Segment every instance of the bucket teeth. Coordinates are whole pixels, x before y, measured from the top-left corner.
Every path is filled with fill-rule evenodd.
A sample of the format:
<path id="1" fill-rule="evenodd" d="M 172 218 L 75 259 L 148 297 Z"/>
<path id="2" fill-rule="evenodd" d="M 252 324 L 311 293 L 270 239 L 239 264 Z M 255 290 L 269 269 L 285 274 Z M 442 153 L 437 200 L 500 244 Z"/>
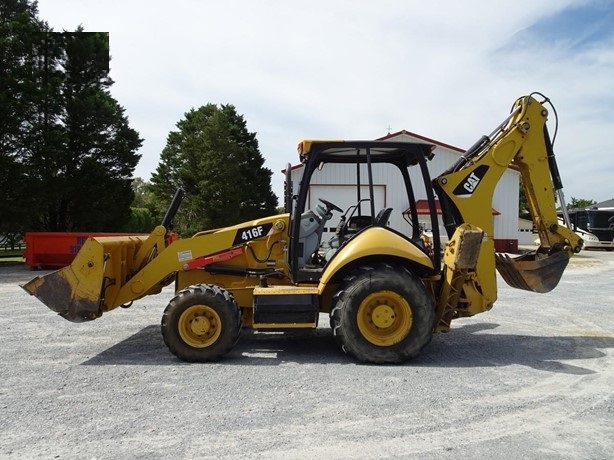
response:
<path id="1" fill-rule="evenodd" d="M 529 291 L 540 293 L 544 293 L 549 292 L 557 286 L 568 263 L 569 257 L 567 253 L 563 251 L 559 251 L 550 255 L 542 254 L 536 250 L 516 258 L 513 258 L 506 254 L 496 254 L 496 267 L 504 280 L 512 287 Z"/>

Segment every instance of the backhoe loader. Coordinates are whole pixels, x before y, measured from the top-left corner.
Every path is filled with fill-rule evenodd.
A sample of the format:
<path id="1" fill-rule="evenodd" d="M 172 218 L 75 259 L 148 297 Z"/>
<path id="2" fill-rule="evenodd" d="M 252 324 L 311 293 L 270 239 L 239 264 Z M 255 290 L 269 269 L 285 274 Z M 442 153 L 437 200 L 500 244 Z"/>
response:
<path id="1" fill-rule="evenodd" d="M 448 331 L 452 320 L 490 310 L 497 297 L 496 270 L 513 287 L 542 294 L 556 287 L 570 258 L 582 249 L 582 239 L 557 220 L 556 193 L 561 207 L 565 209 L 560 178 L 546 121 L 551 102 L 539 92 L 516 99 L 509 116 L 490 134 L 481 138 L 444 172 L 431 179 L 427 163 L 434 157 L 432 144 L 385 141 L 337 141 L 303 140 L 297 150 L 304 171 L 298 188 L 291 183 L 290 165 L 285 169 L 285 213 L 228 227 L 203 231 L 189 238 L 172 239 L 172 222 L 184 194 L 178 189 L 162 222 L 149 236 L 93 237 L 86 242 L 70 266 L 36 278 L 21 287 L 66 319 L 75 322 L 94 320 L 106 312 L 152 294 L 175 282 L 175 295 L 162 314 L 162 335 L 170 351 L 183 361 L 198 362 L 216 361 L 230 351 L 238 340 L 242 329 L 280 330 L 317 328 L 320 313 L 328 313 L 333 335 L 343 351 L 361 363 L 401 363 L 414 357 L 428 344 L 434 332 Z M 509 166 L 519 171 L 541 244 L 533 251 L 518 257 L 495 253 L 492 199 L 498 181 Z M 314 209 L 308 209 L 310 181 L 314 173 L 332 163 L 344 165 L 353 176 L 358 192 L 355 208 L 365 211 L 339 220 L 334 240 L 323 246 L 323 227 L 343 209 L 323 198 Z M 406 232 L 387 226 L 391 209 L 375 209 L 373 170 L 388 167 L 405 186 L 408 212 Z M 427 245 L 419 224 L 416 199 L 427 199 L 433 235 Z M 443 247 L 440 241 L 436 197 L 439 201 L 448 242 Z"/>

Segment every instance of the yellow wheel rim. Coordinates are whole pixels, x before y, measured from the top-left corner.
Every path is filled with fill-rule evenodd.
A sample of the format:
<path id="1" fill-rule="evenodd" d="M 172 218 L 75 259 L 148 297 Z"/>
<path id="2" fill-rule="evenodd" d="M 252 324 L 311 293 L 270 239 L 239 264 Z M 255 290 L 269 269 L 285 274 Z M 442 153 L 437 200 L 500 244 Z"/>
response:
<path id="1" fill-rule="evenodd" d="M 220 336 L 222 327 L 220 317 L 214 309 L 205 305 L 193 305 L 185 310 L 180 316 L 178 326 L 180 336 L 185 343 L 196 348 L 204 348 L 212 345 Z"/>
<path id="2" fill-rule="evenodd" d="M 375 345 L 382 346 L 391 346 L 401 341 L 407 337 L 411 328 L 413 320 L 411 307 L 405 298 L 395 292 L 389 291 L 379 291 L 369 295 L 363 300 L 358 309 L 357 318 L 357 322 L 358 328 L 362 336 L 369 342 Z"/>

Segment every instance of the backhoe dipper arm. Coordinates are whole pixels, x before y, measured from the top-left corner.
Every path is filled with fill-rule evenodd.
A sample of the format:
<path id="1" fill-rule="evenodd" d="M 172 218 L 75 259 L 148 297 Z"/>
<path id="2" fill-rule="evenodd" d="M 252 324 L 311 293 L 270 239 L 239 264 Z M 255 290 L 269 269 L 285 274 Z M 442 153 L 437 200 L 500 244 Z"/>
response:
<path id="1" fill-rule="evenodd" d="M 457 248 L 447 247 L 444 262 L 449 270 L 455 271 L 463 232 L 481 230 L 483 234 L 482 244 L 465 245 L 464 261 L 474 261 L 475 268 L 461 263 L 466 273 L 464 286 L 465 296 L 471 291 L 476 291 L 473 300 L 461 297 L 460 302 L 466 301 L 469 315 L 489 309 L 496 298 L 496 286 L 495 265 L 506 281 L 514 287 L 539 292 L 548 292 L 556 286 L 571 256 L 582 248 L 582 240 L 568 228 L 558 224 L 554 192 L 562 186 L 546 125 L 548 113 L 542 103 L 549 102 L 546 98 L 540 103 L 530 95 L 515 100 L 510 116 L 488 136 L 484 136 L 473 146 L 450 168 L 434 180 L 433 184 L 441 203 L 444 222 L 452 245 Z M 519 258 L 513 259 L 506 255 L 498 255 L 495 263 L 494 238 L 494 225 L 492 213 L 492 201 L 495 189 L 502 175 L 511 165 L 519 169 L 528 200 L 529 210 L 540 237 L 541 244 L 538 249 Z M 480 253 L 471 255 L 471 251 Z"/>

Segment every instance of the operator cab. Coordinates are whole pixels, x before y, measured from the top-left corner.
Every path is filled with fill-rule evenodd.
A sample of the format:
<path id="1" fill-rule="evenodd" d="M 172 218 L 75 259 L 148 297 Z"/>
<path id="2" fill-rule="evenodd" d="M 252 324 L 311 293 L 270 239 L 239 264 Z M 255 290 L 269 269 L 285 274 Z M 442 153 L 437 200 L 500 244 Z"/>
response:
<path id="1" fill-rule="evenodd" d="M 368 228 L 378 226 L 401 235 L 410 243 L 424 250 L 416 201 L 416 189 L 423 200 L 426 195 L 429 206 L 428 226 L 434 229 L 433 242 L 435 246 L 429 255 L 432 259 L 434 268 L 440 265 L 439 229 L 434 194 L 426 162 L 432 158 L 432 145 L 416 143 L 380 141 L 304 141 L 299 144 L 299 155 L 302 165 L 302 176 L 296 195 L 292 185 L 290 164 L 286 169 L 285 203 L 287 212 L 291 213 L 291 234 L 289 252 L 289 261 L 293 282 L 316 283 L 327 266 L 348 242 Z M 321 184 L 329 182 L 334 181 L 342 183 L 344 193 L 353 193 L 355 198 L 344 211 L 335 201 L 335 197 L 319 198 L 315 190 L 322 190 Z M 406 185 L 405 194 L 401 197 L 382 195 L 381 190 L 393 181 Z M 376 187 L 380 191 L 380 195 L 376 195 Z"/>

